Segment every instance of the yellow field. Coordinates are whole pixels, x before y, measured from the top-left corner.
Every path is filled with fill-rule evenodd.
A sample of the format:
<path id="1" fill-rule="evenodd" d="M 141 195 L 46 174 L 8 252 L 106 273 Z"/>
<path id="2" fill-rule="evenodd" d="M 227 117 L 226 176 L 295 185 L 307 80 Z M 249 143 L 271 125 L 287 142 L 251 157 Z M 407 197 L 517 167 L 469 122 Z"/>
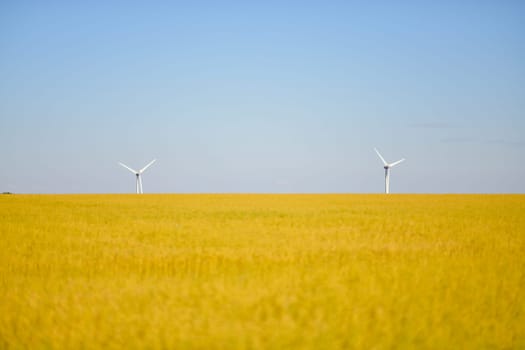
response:
<path id="1" fill-rule="evenodd" d="M 0 348 L 112 349 L 116 348 L 157 349 L 348 349 L 430 348 L 441 349 L 525 348 L 525 195 L 108 195 L 0 195 Z"/>

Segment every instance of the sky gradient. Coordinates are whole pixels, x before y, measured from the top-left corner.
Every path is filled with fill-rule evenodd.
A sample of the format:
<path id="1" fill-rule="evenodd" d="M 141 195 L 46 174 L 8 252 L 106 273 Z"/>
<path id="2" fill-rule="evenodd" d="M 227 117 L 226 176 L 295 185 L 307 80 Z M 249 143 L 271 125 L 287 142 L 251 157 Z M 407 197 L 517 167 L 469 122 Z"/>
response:
<path id="1" fill-rule="evenodd" d="M 407 160 L 391 170 L 392 193 L 525 193 L 525 1 L 301 1 L 81 2 L 1 1 L 0 8 L 0 192 L 31 193 L 133 193 L 135 179 L 117 161 L 139 169 L 155 157 L 159 160 L 143 175 L 144 192 L 167 193 L 175 192 L 370 193 L 385 191 L 382 163 L 372 148 L 377 147 L 388 161 Z"/>

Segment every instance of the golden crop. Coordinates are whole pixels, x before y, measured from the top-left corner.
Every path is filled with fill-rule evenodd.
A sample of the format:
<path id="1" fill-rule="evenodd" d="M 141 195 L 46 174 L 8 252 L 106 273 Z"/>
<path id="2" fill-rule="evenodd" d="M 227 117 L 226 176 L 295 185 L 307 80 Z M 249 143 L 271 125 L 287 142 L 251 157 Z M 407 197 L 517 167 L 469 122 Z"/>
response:
<path id="1" fill-rule="evenodd" d="M 446 349 L 525 348 L 525 195 L 26 195 L 0 195 L 0 348 L 107 349 L 356 349 L 423 348 Z"/>

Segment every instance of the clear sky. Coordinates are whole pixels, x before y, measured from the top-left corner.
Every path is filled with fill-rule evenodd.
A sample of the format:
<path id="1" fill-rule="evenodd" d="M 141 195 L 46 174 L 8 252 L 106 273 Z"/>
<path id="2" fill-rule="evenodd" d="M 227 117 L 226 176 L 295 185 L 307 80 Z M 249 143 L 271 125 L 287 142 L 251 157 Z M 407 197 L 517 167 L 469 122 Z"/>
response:
<path id="1" fill-rule="evenodd" d="M 134 176 L 116 163 L 120 161 L 138 169 L 154 158 L 159 159 L 144 175 L 144 192 L 382 192 L 385 184 L 382 164 L 372 148 L 377 147 L 388 161 L 408 159 L 391 170 L 391 191 L 420 193 L 525 192 L 525 1 L 165 1 L 12 1 L 0 1 L 0 190 L 21 193 L 121 193 L 134 191 Z"/>

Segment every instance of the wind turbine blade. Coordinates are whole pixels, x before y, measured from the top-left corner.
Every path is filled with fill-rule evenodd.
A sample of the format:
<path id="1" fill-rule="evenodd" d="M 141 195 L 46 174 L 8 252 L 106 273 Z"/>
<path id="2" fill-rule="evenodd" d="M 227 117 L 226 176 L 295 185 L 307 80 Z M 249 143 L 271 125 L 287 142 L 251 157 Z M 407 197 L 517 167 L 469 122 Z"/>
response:
<path id="1" fill-rule="evenodd" d="M 385 166 L 388 165 L 388 164 L 376 148 L 374 148 L 375 151 L 382 161 Z"/>
<path id="2" fill-rule="evenodd" d="M 392 167 L 404 161 L 405 160 L 404 158 L 391 164 L 388 166 Z"/>
<path id="3" fill-rule="evenodd" d="M 136 171 L 122 163 L 119 162 L 118 164 L 129 170 L 131 172 L 135 174 L 137 174 L 137 171 Z"/>
<path id="4" fill-rule="evenodd" d="M 155 159 L 153 160 L 148 164 L 140 170 L 139 169 L 139 173 L 142 173 L 143 172 L 157 160 Z"/>

